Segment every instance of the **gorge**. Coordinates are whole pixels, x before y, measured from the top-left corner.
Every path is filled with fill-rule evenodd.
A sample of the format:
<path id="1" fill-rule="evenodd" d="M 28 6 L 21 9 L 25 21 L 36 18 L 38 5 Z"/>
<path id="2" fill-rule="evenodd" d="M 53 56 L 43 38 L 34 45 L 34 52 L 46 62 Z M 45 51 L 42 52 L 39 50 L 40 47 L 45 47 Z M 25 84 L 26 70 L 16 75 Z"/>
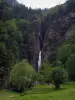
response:
<path id="1" fill-rule="evenodd" d="M 22 4 L 17 3 L 17 1 L 15 0 L 0 0 L 0 55 L 0 63 L 1 69 L 0 67 L 1 72 L 0 77 L 5 80 L 7 75 L 8 75 L 13 65 L 23 60 L 23 59 L 27 59 L 29 63 L 33 65 L 37 72 L 43 62 L 48 61 L 51 63 L 52 63 L 57 60 L 57 54 L 58 48 L 62 46 L 62 45 L 65 41 L 70 39 L 74 37 L 75 35 L 75 1 L 69 0 L 67 0 L 64 4 L 58 5 L 52 8 L 48 9 L 35 9 L 29 8 Z"/>

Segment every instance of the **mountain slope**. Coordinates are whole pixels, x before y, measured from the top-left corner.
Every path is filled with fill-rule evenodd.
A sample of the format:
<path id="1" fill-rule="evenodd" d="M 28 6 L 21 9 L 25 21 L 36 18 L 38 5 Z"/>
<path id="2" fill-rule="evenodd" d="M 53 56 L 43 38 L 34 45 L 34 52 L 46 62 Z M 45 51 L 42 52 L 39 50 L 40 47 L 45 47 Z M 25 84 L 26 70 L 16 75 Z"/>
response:
<path id="1" fill-rule="evenodd" d="M 70 38 L 75 34 L 75 29 L 74 31 L 75 25 L 75 0 L 71 1 L 72 0 L 68 0 L 65 4 L 61 5 L 59 5 L 51 9 L 50 10 L 49 14 L 47 16 L 44 21 L 43 23 L 42 21 L 42 27 L 41 25 L 42 29 L 41 33 L 42 35 L 42 61 L 50 60 L 48 61 L 52 62 L 55 61 L 57 57 L 57 49 L 61 46 L 64 41 Z"/>
<path id="2" fill-rule="evenodd" d="M 5 0 L 8 4 L 14 6 L 20 4 L 16 1 L 18 0 Z"/>

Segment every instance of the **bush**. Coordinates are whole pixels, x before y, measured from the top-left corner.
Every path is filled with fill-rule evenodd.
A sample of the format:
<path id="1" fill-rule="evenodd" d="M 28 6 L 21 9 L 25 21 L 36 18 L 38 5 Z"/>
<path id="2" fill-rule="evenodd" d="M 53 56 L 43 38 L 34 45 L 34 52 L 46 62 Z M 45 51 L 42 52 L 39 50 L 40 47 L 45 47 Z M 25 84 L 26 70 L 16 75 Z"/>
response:
<path id="1" fill-rule="evenodd" d="M 32 85 L 34 83 L 36 74 L 34 69 L 26 60 L 22 60 L 24 61 L 20 62 L 13 67 L 10 74 L 10 80 L 12 87 L 14 87 L 15 90 L 18 91 L 22 92 L 23 91 L 26 89 L 30 88 Z"/>

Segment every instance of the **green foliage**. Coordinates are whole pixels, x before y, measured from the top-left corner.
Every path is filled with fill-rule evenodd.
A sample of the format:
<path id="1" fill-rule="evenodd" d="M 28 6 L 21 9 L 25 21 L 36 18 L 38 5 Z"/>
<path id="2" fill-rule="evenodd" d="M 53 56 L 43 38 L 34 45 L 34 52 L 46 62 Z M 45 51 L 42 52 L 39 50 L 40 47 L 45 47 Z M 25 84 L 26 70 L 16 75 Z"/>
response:
<path id="1" fill-rule="evenodd" d="M 61 13 L 62 15 L 64 11 L 63 6 L 64 5 L 58 5 L 50 9 L 51 16 L 56 17 L 60 15 Z"/>
<path id="2" fill-rule="evenodd" d="M 39 82 L 43 82 L 42 83 L 44 82 L 49 84 L 51 81 L 51 73 L 52 69 L 50 64 L 48 63 L 50 62 L 46 62 L 44 63 L 43 63 L 39 72 L 38 78 Z"/>
<path id="3" fill-rule="evenodd" d="M 7 80 L 10 70 L 13 65 L 14 64 L 19 61 L 20 57 L 20 46 L 21 48 L 20 44 L 21 45 L 23 41 L 22 42 L 22 38 L 21 34 L 22 34 L 18 29 L 17 25 L 16 24 L 16 20 L 11 20 L 7 21 L 4 21 L 6 22 L 0 21 L 0 70 L 1 76 L 0 83 L 2 83 L 2 85 L 5 85 L 5 81 Z M 2 79 L 3 83 L 1 81 Z"/>
<path id="4" fill-rule="evenodd" d="M 42 36 L 42 41 L 43 39 L 45 34 L 49 26 L 55 18 L 56 19 L 58 18 L 56 17 L 62 16 L 66 13 L 65 12 L 69 11 L 69 9 L 73 9 L 75 5 L 75 0 L 69 0 L 64 4 L 66 5 L 57 5 L 57 6 L 50 9 L 51 10 L 46 9 L 42 10 L 40 9 L 34 10 L 30 8 L 28 8 L 21 4 L 19 4 L 13 7 L 13 6 L 8 5 L 5 1 L 6 0 L 0 0 L 0 70 L 1 80 L 6 80 L 3 83 L 0 81 L 3 85 L 7 79 L 9 75 L 10 71 L 10 70 L 14 64 L 15 64 L 21 60 L 24 59 L 28 59 L 31 63 L 35 62 L 36 63 L 37 60 L 34 61 L 34 55 L 32 54 L 38 55 L 36 51 L 34 54 L 35 46 L 36 43 L 35 40 L 36 39 L 38 38 L 38 34 L 40 30 L 40 24 L 41 24 Z M 73 53 L 75 53 L 75 40 L 74 38 L 71 42 L 64 46 L 63 46 L 59 49 L 58 60 L 62 61 L 60 62 L 64 64 L 66 64 L 65 63 L 70 55 Z M 51 70 L 51 65 L 47 64 L 49 63 L 44 63 L 42 66 L 39 77 L 41 78 L 38 78 L 45 82 L 50 82 Z M 62 65 L 58 62 L 54 62 L 53 66 L 57 66 Z M 23 84 L 25 82 L 22 82 L 23 78 L 22 76 L 20 79 Z M 55 58 L 53 54 L 52 56 L 52 62 L 54 58 Z M 41 21 L 43 21 L 42 24 L 41 23 Z M 66 9 L 67 7 L 67 11 Z M 37 57 L 35 58 L 37 59 Z M 33 64 L 35 65 L 37 64 Z"/>
<path id="5" fill-rule="evenodd" d="M 58 60 L 59 60 L 64 64 L 67 60 L 71 53 L 70 44 L 66 44 L 68 45 L 65 45 L 58 49 Z"/>
<path id="6" fill-rule="evenodd" d="M 33 43 L 34 39 L 33 32 L 36 31 L 40 31 L 38 30 L 39 26 L 39 23 L 38 25 L 34 22 L 38 22 L 40 19 L 41 18 L 42 20 L 42 11 L 41 9 L 37 10 L 33 10 L 29 8 L 29 9 L 23 5 L 16 6 L 12 7 L 12 5 L 10 8 L 10 4 L 8 7 L 8 4 L 2 0 L 4 2 L 0 2 L 0 16 L 1 14 L 0 19 L 0 43 L 2 43 L 2 41 L 5 45 L 5 56 L 4 54 L 2 59 L 2 56 L 0 56 L 1 62 L 0 67 L 3 66 L 8 65 L 9 72 L 7 69 L 6 74 L 7 74 L 6 76 L 4 70 L 5 71 L 6 70 L 5 67 L 2 67 L 1 73 L 3 73 L 3 79 L 1 76 L 2 80 L 6 80 L 9 75 L 10 70 L 12 66 L 18 62 L 23 59 L 28 59 L 32 64 L 33 57 L 34 45 Z M 6 62 L 9 62 L 9 64 L 6 64 Z M 5 60 L 2 60 L 3 58 Z M 3 69 L 4 71 L 2 71 Z M 1 52 L 0 54 L 1 55 Z M 5 81 L 4 82 L 5 84 Z"/>
<path id="7" fill-rule="evenodd" d="M 75 63 L 74 64 L 75 60 L 75 36 L 74 32 L 75 34 L 74 27 L 72 27 L 71 31 L 68 33 L 72 34 L 71 38 L 65 41 L 61 47 L 59 48 L 57 56 L 58 60 L 60 60 L 64 66 L 66 68 L 68 73 L 68 77 L 70 81 L 75 81 L 75 77 L 74 79 L 75 75 L 74 72 L 75 74 L 75 67 L 74 69 Z"/>
<path id="8" fill-rule="evenodd" d="M 71 47 L 71 54 L 74 54 L 75 52 L 75 44 L 71 44 L 70 49 Z"/>
<path id="9" fill-rule="evenodd" d="M 13 56 L 12 58 L 13 55 L 8 51 L 4 42 L 0 42 L 0 88 L 2 88 L 5 84 L 5 80 L 7 79 L 8 73 L 11 68 L 11 67 L 13 64 Z M 7 83 L 7 82 L 6 81 L 6 83 Z"/>
<path id="10" fill-rule="evenodd" d="M 62 62 L 60 61 L 54 61 L 52 64 L 53 67 L 60 66 L 62 66 Z"/>
<path id="11" fill-rule="evenodd" d="M 53 68 L 52 71 L 52 79 L 57 90 L 58 89 L 60 88 L 60 84 L 64 83 L 67 79 L 68 78 L 67 75 L 68 77 L 67 73 L 64 68 L 60 67 L 55 67 L 57 68 Z"/>
<path id="12" fill-rule="evenodd" d="M 36 75 L 35 71 L 31 65 L 26 61 L 28 60 L 23 60 L 23 61 L 15 65 L 12 69 L 10 75 L 10 81 L 12 85 L 15 89 L 15 90 L 20 91 L 24 91 L 26 89 L 31 87 L 34 82 Z"/>
<path id="13" fill-rule="evenodd" d="M 21 30 L 23 32 L 27 30 L 30 24 L 30 21 L 23 19 L 21 19 L 17 21 L 17 25 L 20 31 Z"/>
<path id="14" fill-rule="evenodd" d="M 59 89 L 60 88 L 60 84 L 63 84 L 65 81 L 67 81 L 68 78 L 68 75 L 66 71 L 63 67 L 61 67 L 63 65 L 60 63 L 60 61 L 56 61 L 56 62 L 54 62 L 54 64 L 52 64 L 52 66 L 48 62 L 43 63 L 42 66 L 39 72 L 38 79 L 40 83 L 48 83 L 49 84 L 51 82 L 51 83 L 54 83 L 55 87 L 56 87 L 56 89 Z M 62 65 L 59 67 L 57 65 Z M 55 65 L 53 66 L 53 65 Z"/>
<path id="15" fill-rule="evenodd" d="M 67 63 L 66 61 L 66 65 L 68 72 L 69 80 L 74 81 L 75 81 L 75 54 L 71 54 L 70 58 L 69 56 Z"/>

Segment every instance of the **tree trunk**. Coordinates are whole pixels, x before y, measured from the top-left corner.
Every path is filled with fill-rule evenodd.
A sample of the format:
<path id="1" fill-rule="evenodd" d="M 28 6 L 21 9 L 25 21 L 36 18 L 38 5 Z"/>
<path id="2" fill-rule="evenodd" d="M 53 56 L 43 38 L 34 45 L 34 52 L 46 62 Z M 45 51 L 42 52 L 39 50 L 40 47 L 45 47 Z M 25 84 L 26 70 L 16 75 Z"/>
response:
<path id="1" fill-rule="evenodd" d="M 55 81 L 54 84 L 56 89 L 60 89 L 60 83 Z"/>

